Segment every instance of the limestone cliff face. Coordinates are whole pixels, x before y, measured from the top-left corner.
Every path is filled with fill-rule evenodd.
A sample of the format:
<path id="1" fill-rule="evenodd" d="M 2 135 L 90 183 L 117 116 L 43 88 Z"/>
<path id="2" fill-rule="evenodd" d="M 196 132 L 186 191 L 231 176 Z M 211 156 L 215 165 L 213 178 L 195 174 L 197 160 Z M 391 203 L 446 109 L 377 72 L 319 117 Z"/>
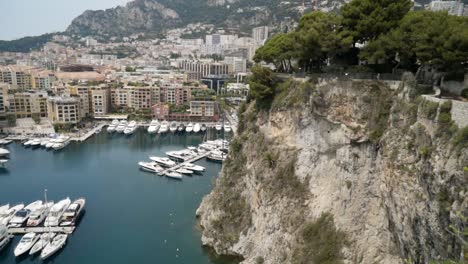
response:
<path id="1" fill-rule="evenodd" d="M 230 156 L 226 162 L 212 192 L 204 199 L 197 212 L 203 231 L 202 243 L 215 249 L 217 253 L 243 256 L 244 263 L 313 263 L 298 259 L 302 250 L 308 253 L 314 248 L 305 248 L 302 234 L 307 225 L 326 212 L 333 215 L 336 228 L 344 232 L 347 241 L 340 250 L 345 263 L 403 263 L 405 259 L 420 263 L 441 259 L 459 259 L 462 250 L 460 241 L 447 230 L 450 224 L 459 227 L 464 224 L 456 212 L 466 213 L 468 202 L 466 194 L 467 181 L 462 168 L 468 165 L 468 150 L 452 142 L 457 130 L 444 129 L 441 117 L 447 110 L 447 105 L 428 106 L 427 102 L 416 99 L 414 87 L 408 82 L 387 84 L 375 81 L 354 81 L 322 80 L 316 85 L 291 83 L 289 90 L 277 96 L 269 113 L 257 111 L 251 103 L 240 117 L 240 133 L 232 143 Z"/>

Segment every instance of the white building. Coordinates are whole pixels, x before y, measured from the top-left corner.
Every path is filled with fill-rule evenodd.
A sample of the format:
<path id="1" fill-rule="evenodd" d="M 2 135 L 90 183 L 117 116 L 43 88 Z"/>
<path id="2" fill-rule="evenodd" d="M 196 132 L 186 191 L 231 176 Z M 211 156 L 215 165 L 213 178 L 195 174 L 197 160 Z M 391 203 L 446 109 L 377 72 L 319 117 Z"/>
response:
<path id="1" fill-rule="evenodd" d="M 258 43 L 263 45 L 264 43 L 268 38 L 269 33 L 269 29 L 268 26 L 260 26 L 262 27 L 257 27 L 253 29 L 252 34 L 253 39 Z"/>
<path id="2" fill-rule="evenodd" d="M 232 71 L 233 73 L 246 72 L 247 70 L 247 60 L 242 58 L 236 57 L 225 57 L 224 60 L 225 63 L 231 65 L 232 65 Z"/>
<path id="3" fill-rule="evenodd" d="M 464 5 L 462 2 L 458 1 L 432 1 L 428 6 L 428 10 L 435 11 L 447 11 L 451 15 L 459 16 L 463 16 L 464 10 Z"/>

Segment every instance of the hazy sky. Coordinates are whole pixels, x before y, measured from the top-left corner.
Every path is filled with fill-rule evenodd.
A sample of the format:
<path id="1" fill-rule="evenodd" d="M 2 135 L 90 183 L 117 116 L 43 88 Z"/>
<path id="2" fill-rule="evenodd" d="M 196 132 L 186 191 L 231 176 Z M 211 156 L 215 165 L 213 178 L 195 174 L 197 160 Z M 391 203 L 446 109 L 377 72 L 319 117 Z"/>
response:
<path id="1" fill-rule="evenodd" d="M 94 10 L 110 8 L 119 5 L 123 5 L 131 0 L 0 0 L 0 25 L 2 25 L 0 32 L 0 40 L 9 40 L 27 36 L 39 35 L 45 33 L 65 30 L 74 18 L 79 15 L 84 11 L 89 9 Z"/>

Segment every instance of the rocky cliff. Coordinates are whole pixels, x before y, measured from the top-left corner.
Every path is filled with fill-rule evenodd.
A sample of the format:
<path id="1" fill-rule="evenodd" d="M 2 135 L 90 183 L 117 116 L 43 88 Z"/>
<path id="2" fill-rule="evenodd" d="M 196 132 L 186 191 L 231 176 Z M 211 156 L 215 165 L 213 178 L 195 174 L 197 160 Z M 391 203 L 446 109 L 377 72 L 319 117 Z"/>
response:
<path id="1" fill-rule="evenodd" d="M 283 91 L 276 96 L 269 111 L 256 109 L 254 101 L 241 109 L 239 132 L 231 146 L 231 152 L 211 193 L 204 199 L 197 212 L 203 230 L 202 243 L 213 248 L 218 254 L 238 255 L 247 263 L 401 263 L 407 261 L 424 264 L 432 260 L 459 259 L 463 251 L 461 241 L 452 230 L 461 230 L 466 223 L 460 215 L 467 213 L 467 174 L 463 167 L 468 166 L 468 129 L 457 128 L 450 118 L 450 103 L 439 104 L 422 100 L 413 81 L 408 75 L 405 82 L 387 83 L 377 81 L 325 80 L 306 82 L 289 81 L 283 85 Z"/>

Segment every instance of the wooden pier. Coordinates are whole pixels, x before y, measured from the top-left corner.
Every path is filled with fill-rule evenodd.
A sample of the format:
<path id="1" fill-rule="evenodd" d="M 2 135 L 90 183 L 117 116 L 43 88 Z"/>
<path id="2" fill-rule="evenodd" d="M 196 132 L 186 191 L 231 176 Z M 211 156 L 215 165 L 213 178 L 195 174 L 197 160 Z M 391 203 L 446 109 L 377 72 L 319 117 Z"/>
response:
<path id="1" fill-rule="evenodd" d="M 62 233 L 71 234 L 75 230 L 75 226 L 71 226 L 63 227 L 58 226 L 54 227 L 21 227 L 15 228 L 11 227 L 7 229 L 10 234 L 24 234 L 32 232 L 33 233 L 45 233 L 49 232 L 56 233 Z"/>
<path id="2" fill-rule="evenodd" d="M 215 151 L 220 149 L 218 147 L 217 149 L 206 152 L 200 155 L 198 155 L 190 159 L 178 164 L 173 167 L 165 169 L 162 173 L 161 171 L 161 175 L 165 175 L 166 173 L 170 171 L 174 171 L 186 165 L 186 164 L 195 162 L 204 158 L 211 154 L 214 150 Z"/>

